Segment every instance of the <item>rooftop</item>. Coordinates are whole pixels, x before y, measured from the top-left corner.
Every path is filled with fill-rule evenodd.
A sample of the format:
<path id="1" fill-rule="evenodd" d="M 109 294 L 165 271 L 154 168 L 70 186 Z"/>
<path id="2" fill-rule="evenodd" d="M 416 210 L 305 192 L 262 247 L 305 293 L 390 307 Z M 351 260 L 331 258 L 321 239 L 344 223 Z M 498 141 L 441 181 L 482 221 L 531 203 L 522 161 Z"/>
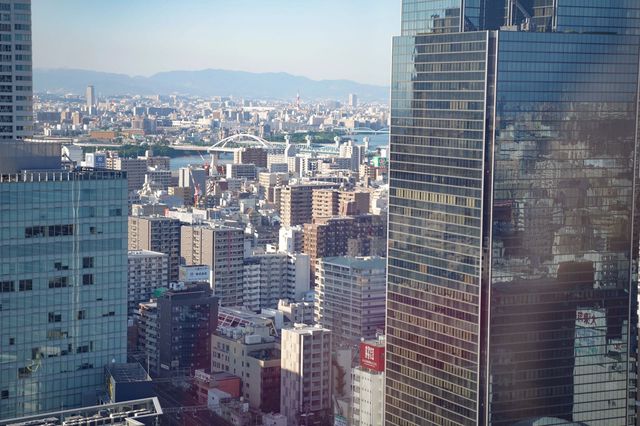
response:
<path id="1" fill-rule="evenodd" d="M 322 258 L 322 262 L 357 269 L 367 269 L 372 270 L 379 269 L 386 270 L 386 258 L 378 257 L 352 257 L 343 256 L 339 257 L 328 257 Z"/>
<path id="2" fill-rule="evenodd" d="M 131 419 L 152 423 L 151 419 L 155 419 L 163 414 L 163 412 L 157 397 L 150 398 L 72 409 L 19 418 L 3 420 L 2 424 L 8 426 L 49 426 L 66 425 L 64 426 L 95 424 L 106 424 L 118 426 L 122 426 L 131 424 Z"/>
<path id="3" fill-rule="evenodd" d="M 117 383 L 130 383 L 146 381 L 152 381 L 142 366 L 138 363 L 120 363 L 118 364 L 111 364 L 106 366 L 105 369 Z"/>

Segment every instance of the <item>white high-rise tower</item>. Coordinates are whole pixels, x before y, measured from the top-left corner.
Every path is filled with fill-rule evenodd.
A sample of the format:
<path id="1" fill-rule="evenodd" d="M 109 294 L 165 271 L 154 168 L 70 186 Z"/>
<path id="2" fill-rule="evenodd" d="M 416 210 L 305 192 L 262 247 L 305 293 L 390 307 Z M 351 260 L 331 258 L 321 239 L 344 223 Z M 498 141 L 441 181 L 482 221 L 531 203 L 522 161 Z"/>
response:
<path id="1" fill-rule="evenodd" d="M 33 118 L 32 99 L 33 95 L 32 82 L 32 52 L 31 29 L 31 0 L 5 0 L 0 3 L 0 140 L 6 140 L 23 139 L 31 137 L 33 133 Z"/>

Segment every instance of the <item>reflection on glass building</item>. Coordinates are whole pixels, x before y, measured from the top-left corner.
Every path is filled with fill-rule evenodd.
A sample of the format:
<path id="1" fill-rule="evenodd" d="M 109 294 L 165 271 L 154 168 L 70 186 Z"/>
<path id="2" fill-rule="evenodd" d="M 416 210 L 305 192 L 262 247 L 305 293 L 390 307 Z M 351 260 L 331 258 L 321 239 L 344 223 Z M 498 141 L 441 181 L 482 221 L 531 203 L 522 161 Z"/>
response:
<path id="1" fill-rule="evenodd" d="M 386 425 L 626 425 L 635 423 L 635 390 L 637 229 L 633 229 L 637 137 L 640 4 L 637 0 L 493 0 L 403 0 L 402 35 L 394 39 L 390 180 L 387 332 Z"/>
<path id="2" fill-rule="evenodd" d="M 17 151 L 25 153 L 19 162 L 35 170 L 7 167 L 12 161 L 11 144 L 5 143 L 0 150 L 0 420 L 69 408 L 96 404 L 105 389 L 104 365 L 126 362 L 127 304 L 127 181 L 124 173 L 89 169 L 65 170 L 60 167 L 60 146 L 55 144 L 19 142 Z M 53 146 L 50 153 L 51 161 L 36 158 L 36 153 L 49 145 Z"/>

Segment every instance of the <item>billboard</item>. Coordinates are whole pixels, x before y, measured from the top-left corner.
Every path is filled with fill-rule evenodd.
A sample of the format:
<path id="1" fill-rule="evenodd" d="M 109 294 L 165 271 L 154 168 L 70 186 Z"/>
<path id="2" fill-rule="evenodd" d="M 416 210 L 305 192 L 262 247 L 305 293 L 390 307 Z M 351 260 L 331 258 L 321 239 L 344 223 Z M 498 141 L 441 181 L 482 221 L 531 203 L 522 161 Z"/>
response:
<path id="1" fill-rule="evenodd" d="M 181 265 L 179 268 L 179 281 L 187 283 L 198 282 L 209 282 L 210 276 L 210 271 L 209 266 L 205 265 L 195 265 L 189 266 L 185 265 Z"/>
<path id="2" fill-rule="evenodd" d="M 385 350 L 384 346 L 377 345 L 364 342 L 360 342 L 360 367 L 380 372 L 384 372 L 384 364 Z"/>

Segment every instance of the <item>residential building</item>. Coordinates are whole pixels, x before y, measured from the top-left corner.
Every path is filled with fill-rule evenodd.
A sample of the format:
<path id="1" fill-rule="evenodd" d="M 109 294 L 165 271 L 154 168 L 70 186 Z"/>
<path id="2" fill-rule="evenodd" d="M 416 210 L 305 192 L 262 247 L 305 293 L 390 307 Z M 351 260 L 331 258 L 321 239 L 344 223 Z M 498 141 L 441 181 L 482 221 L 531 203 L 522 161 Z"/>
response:
<path id="1" fill-rule="evenodd" d="M 138 308 L 140 303 L 149 301 L 155 289 L 168 286 L 169 282 L 168 277 L 168 255 L 163 253 L 144 250 L 134 250 L 128 252 L 128 316 L 132 317 Z"/>
<path id="2" fill-rule="evenodd" d="M 310 256 L 311 274 L 313 278 L 315 274 L 315 264 L 317 259 L 324 257 L 331 257 L 348 255 L 353 256 L 384 256 L 386 252 L 386 218 L 378 215 L 367 215 L 358 216 L 322 218 L 316 219 L 313 223 L 304 225 L 303 246 L 303 252 Z"/>
<path id="3" fill-rule="evenodd" d="M 205 225 L 183 226 L 181 234 L 182 257 L 187 265 L 208 265 L 211 271 L 210 285 L 216 295 L 220 300 L 221 306 L 241 306 L 243 302 L 243 274 L 244 252 L 244 233 L 242 229 L 233 228 L 215 224 Z"/>
<path id="4" fill-rule="evenodd" d="M 256 167 L 263 168 L 267 168 L 267 159 L 268 153 L 267 149 L 263 148 L 246 147 L 239 149 L 235 150 L 233 154 L 234 156 L 233 164 L 252 164 Z"/>
<path id="5" fill-rule="evenodd" d="M 146 250 L 163 253 L 168 255 L 168 260 L 169 282 L 177 282 L 179 278 L 180 254 L 180 232 L 181 224 L 179 220 L 162 216 L 130 216 L 128 220 L 128 246 L 129 250 Z"/>
<path id="6" fill-rule="evenodd" d="M 283 329 L 281 343 L 281 388 L 280 413 L 287 417 L 288 425 L 293 426 L 324 424 L 331 416 L 332 398 L 331 368 L 332 346 L 332 338 L 331 331 L 318 325 L 310 326 L 297 324 L 294 328 Z"/>
<path id="7" fill-rule="evenodd" d="M 2 211 L 0 227 L 0 418 L 20 417 L 70 407 L 95 404 L 103 390 L 104 377 L 103 368 L 108 362 L 126 362 L 127 338 L 127 257 L 126 244 L 127 180 L 122 172 L 87 169 L 74 171 L 60 169 L 60 144 L 16 141 L 0 143 L 0 203 Z"/>
<path id="8" fill-rule="evenodd" d="M 371 339 L 384 332 L 385 317 L 386 259 L 379 257 L 348 257 L 329 257 L 318 259 L 316 264 L 315 307 L 315 322 L 332 330 L 334 347 L 343 346 L 349 347 L 357 344 L 361 338 Z"/>
<path id="9" fill-rule="evenodd" d="M 283 226 L 291 226 L 300 225 L 312 222 L 313 202 L 313 191 L 318 189 L 337 188 L 338 184 L 322 182 L 308 182 L 310 183 L 291 184 L 282 188 L 280 198 L 281 205 L 280 212 Z"/>
<path id="10" fill-rule="evenodd" d="M 302 226 L 298 225 L 293 227 L 285 226 L 281 226 L 279 229 L 279 239 L 278 250 L 282 252 L 291 253 L 298 253 L 302 252 L 303 248 L 303 231 Z"/>
<path id="11" fill-rule="evenodd" d="M 331 189 L 313 190 L 312 203 L 312 215 L 313 219 L 337 216 L 348 216 L 365 214 L 369 213 L 370 205 L 370 193 L 365 191 L 348 191 Z"/>
<path id="12" fill-rule="evenodd" d="M 287 299 L 283 299 L 278 301 L 278 311 L 282 312 L 285 319 L 291 324 L 303 324 L 312 325 L 315 323 L 314 318 L 314 302 L 301 300 L 299 301 L 291 301 Z"/>
<path id="13" fill-rule="evenodd" d="M 226 164 L 226 177 L 228 178 L 237 179 L 256 180 L 257 172 L 256 165 L 252 164 Z"/>
<path id="14" fill-rule="evenodd" d="M 352 407 L 351 424 L 354 426 L 382 426 L 384 423 L 384 394 L 385 390 L 384 373 L 384 363 L 385 345 L 383 337 L 376 340 L 364 341 L 360 343 L 359 352 L 359 364 L 352 369 Z"/>
<path id="15" fill-rule="evenodd" d="M 112 155 L 106 157 L 106 169 L 122 171 L 127 172 L 128 186 L 129 192 L 137 191 L 141 189 L 145 182 L 145 176 L 147 173 L 147 163 L 145 159 L 131 158 L 122 158 L 116 155 Z"/>
<path id="16" fill-rule="evenodd" d="M 144 354 L 145 367 L 149 374 L 155 377 L 160 375 L 159 366 L 159 349 L 158 345 L 159 337 L 159 333 L 158 310 L 156 301 L 140 303 L 138 309 L 135 314 L 135 323 L 137 327 L 137 351 Z"/>
<path id="17" fill-rule="evenodd" d="M 248 403 L 251 408 L 265 412 L 275 412 L 279 410 L 280 404 L 280 350 L 274 337 L 270 335 L 270 329 L 266 327 L 220 327 L 212 340 L 212 358 L 211 371 L 223 371 L 239 376 L 242 382 L 241 394 Z"/>
<path id="18" fill-rule="evenodd" d="M 288 261 L 288 255 L 285 253 L 269 253 L 267 254 L 255 255 L 244 259 L 243 282 L 243 305 L 253 311 L 258 311 L 262 308 L 276 308 L 280 298 L 287 297 L 289 292 L 288 279 L 289 268 Z"/>
<path id="19" fill-rule="evenodd" d="M 490 2 L 403 0 L 402 36 L 394 38 L 389 184 L 389 248 L 387 310 L 386 425 L 450 424 L 475 425 L 554 424 L 622 425 L 635 424 L 635 362 L 637 343 L 635 296 L 638 281 L 631 275 L 638 258 L 637 233 L 632 227 L 635 212 L 637 135 L 640 2 L 594 3 L 588 0 L 544 0 L 533 2 Z"/>
<path id="20" fill-rule="evenodd" d="M 218 298 L 214 296 L 207 284 L 198 284 L 188 285 L 173 283 L 170 290 L 165 292 L 157 299 L 158 319 L 158 340 L 159 372 L 160 376 L 178 373 L 189 375 L 197 369 L 207 369 L 211 364 L 211 341 L 217 327 L 218 317 Z"/>

